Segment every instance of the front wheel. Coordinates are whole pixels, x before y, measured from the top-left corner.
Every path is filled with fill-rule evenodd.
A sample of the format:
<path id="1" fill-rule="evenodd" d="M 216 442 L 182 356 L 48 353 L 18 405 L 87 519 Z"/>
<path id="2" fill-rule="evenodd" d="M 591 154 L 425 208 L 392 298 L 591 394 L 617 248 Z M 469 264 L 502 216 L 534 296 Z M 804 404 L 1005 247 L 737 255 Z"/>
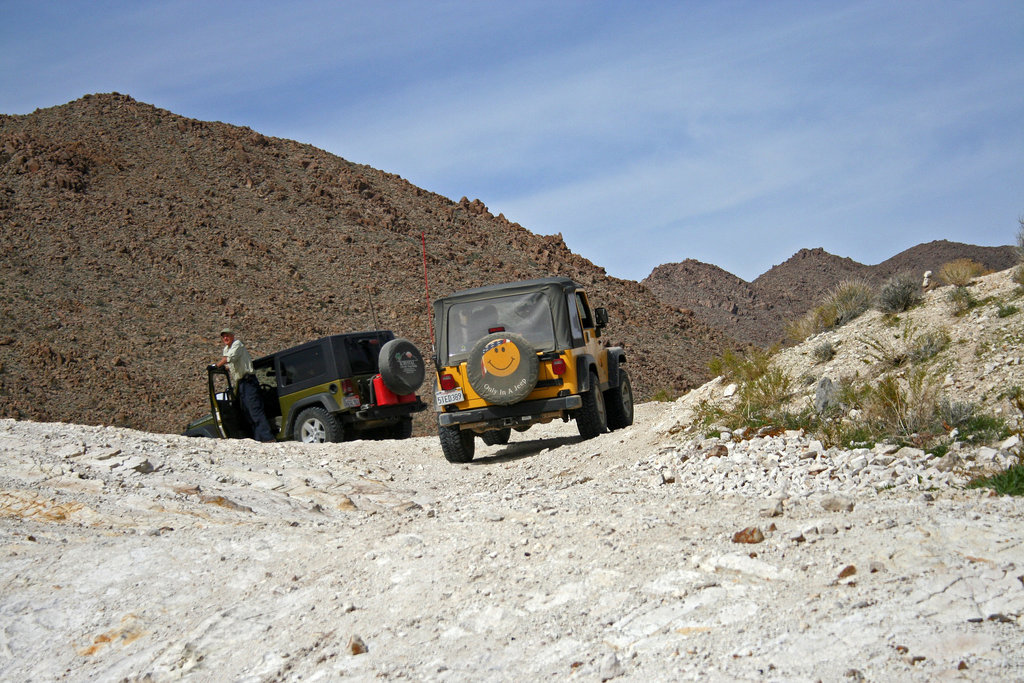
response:
<path id="1" fill-rule="evenodd" d="M 302 411 L 296 420 L 293 435 L 295 440 L 306 443 L 314 443 L 337 442 L 341 440 L 342 434 L 341 426 L 335 418 L 323 408 L 317 407 L 311 407 Z"/>
<path id="2" fill-rule="evenodd" d="M 584 440 L 593 438 L 605 432 L 607 427 L 607 418 L 603 393 L 601 391 L 597 374 L 592 369 L 589 374 L 589 390 L 581 395 L 583 403 L 582 407 L 576 411 L 575 417 L 580 435 Z"/>
<path id="3" fill-rule="evenodd" d="M 632 425 L 634 417 L 633 394 L 630 378 L 625 370 L 619 368 L 618 375 L 618 385 L 603 393 L 607 410 L 607 417 L 609 430 L 617 430 Z"/>
<path id="4" fill-rule="evenodd" d="M 474 433 L 469 430 L 461 430 L 456 426 L 439 426 L 439 436 L 444 456 L 451 463 L 467 463 L 472 461 L 475 452 Z"/>

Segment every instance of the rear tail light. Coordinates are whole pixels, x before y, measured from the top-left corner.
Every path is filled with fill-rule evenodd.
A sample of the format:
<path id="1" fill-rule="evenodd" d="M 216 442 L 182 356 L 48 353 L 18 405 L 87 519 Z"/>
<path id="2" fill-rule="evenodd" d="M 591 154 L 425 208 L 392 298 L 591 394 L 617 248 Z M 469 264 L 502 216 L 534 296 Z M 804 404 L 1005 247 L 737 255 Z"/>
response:
<path id="1" fill-rule="evenodd" d="M 342 388 L 344 396 L 352 396 L 356 394 L 355 389 L 353 383 L 351 379 L 343 379 L 342 382 Z"/>
<path id="2" fill-rule="evenodd" d="M 567 369 L 566 364 L 562 358 L 553 360 L 550 367 L 552 371 L 556 376 L 560 376 L 565 374 Z"/>
<path id="3" fill-rule="evenodd" d="M 458 385 L 454 377 L 450 374 L 445 373 L 439 377 L 439 384 L 441 389 L 445 391 L 453 390 L 458 387 Z"/>

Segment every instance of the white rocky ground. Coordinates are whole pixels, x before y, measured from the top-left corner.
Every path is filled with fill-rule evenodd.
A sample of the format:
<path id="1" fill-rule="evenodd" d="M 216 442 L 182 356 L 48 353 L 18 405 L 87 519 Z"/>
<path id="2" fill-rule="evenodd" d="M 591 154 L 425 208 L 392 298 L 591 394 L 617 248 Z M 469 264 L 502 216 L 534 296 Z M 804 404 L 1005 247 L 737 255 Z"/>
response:
<path id="1" fill-rule="evenodd" d="M 202 440 L 108 428 L 0 420 L 0 680 L 425 680 L 429 681 L 602 680 L 1024 680 L 1024 501 L 962 488 L 973 472 L 997 469 L 1013 461 L 1020 444 L 962 445 L 941 461 L 914 449 L 836 450 L 799 433 L 744 440 L 703 439 L 687 427 L 694 402 L 722 391 L 718 381 L 673 404 L 641 404 L 634 427 L 580 443 L 573 424 L 549 424 L 515 436 L 508 447 L 478 445 L 477 460 L 457 467 L 443 460 L 437 438 L 314 446 Z M 977 387 L 997 369 L 1002 384 L 1020 380 L 1019 345 L 984 308 L 973 320 L 966 351 L 980 368 L 964 375 L 951 363 L 949 389 Z M 1008 359 L 986 372 L 989 351 Z"/>
<path id="2" fill-rule="evenodd" d="M 310 680 L 398 678 L 451 681 L 555 678 L 585 680 L 853 680 L 1020 679 L 1024 676 L 1024 501 L 960 489 L 963 476 L 932 471 L 917 453 L 827 451 L 798 434 L 736 443 L 679 438 L 676 404 L 643 404 L 633 427 L 581 443 L 570 422 L 516 434 L 508 447 L 479 447 L 474 463 L 455 467 L 442 459 L 436 438 L 310 446 L 198 440 L 110 428 L 0 421 L 0 680 Z M 877 468 L 902 474 L 881 486 Z M 1000 463 L 1008 455 L 994 450 L 985 455 Z"/>

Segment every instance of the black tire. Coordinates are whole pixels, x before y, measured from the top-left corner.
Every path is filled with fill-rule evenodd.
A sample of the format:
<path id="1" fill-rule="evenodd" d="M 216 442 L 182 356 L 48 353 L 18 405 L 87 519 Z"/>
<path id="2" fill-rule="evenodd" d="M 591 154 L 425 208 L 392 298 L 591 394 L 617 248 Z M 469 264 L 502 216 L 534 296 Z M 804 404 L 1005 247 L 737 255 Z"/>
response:
<path id="1" fill-rule="evenodd" d="M 378 358 L 378 367 L 383 380 L 388 389 L 397 395 L 405 395 L 413 393 L 422 385 L 425 377 L 425 366 L 423 358 L 417 347 L 410 341 L 400 338 L 389 340 L 381 349 Z"/>
<path id="2" fill-rule="evenodd" d="M 472 461 L 475 449 L 474 434 L 471 430 L 461 430 L 456 426 L 439 426 L 439 436 L 444 456 L 451 463 L 467 463 Z"/>
<path id="3" fill-rule="evenodd" d="M 603 394 L 600 389 L 597 375 L 592 369 L 589 374 L 589 390 L 580 395 L 584 404 L 575 412 L 575 418 L 580 436 L 585 440 L 593 438 L 605 432 L 607 425 L 607 418 Z"/>
<path id="4" fill-rule="evenodd" d="M 500 332 L 485 336 L 474 344 L 467 361 L 467 377 L 472 388 L 480 397 L 492 404 L 509 405 L 522 401 L 534 390 L 539 372 L 539 362 L 536 351 L 526 339 L 514 333 Z M 508 364 L 503 366 L 494 364 L 495 359 Z"/>
<path id="5" fill-rule="evenodd" d="M 511 434 L 511 428 L 503 428 L 503 429 L 488 431 L 481 434 L 481 440 L 489 446 L 504 445 L 509 442 Z"/>
<path id="6" fill-rule="evenodd" d="M 633 396 L 631 381 L 626 371 L 620 368 L 618 372 L 618 384 L 604 393 L 604 398 L 607 414 L 607 423 L 609 430 L 616 430 L 632 425 L 634 417 Z"/>
<path id="7" fill-rule="evenodd" d="M 412 436 L 413 428 L 413 421 L 411 417 L 400 418 L 398 422 L 388 428 L 389 438 L 397 440 L 401 440 L 409 438 Z"/>
<path id="8" fill-rule="evenodd" d="M 321 407 L 312 407 L 302 410 L 295 422 L 293 432 L 293 438 L 297 441 L 308 443 L 338 442 L 342 440 L 343 432 L 341 425 L 333 416 Z"/>

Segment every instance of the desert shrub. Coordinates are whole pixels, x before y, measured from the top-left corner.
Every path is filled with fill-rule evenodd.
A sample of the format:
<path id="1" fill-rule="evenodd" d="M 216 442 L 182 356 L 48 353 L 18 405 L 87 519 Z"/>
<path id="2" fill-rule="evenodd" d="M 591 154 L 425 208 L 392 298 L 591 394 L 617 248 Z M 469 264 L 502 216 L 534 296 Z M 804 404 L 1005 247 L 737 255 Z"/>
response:
<path id="1" fill-rule="evenodd" d="M 919 304 L 923 299 L 919 281 L 912 275 L 908 273 L 903 273 L 892 278 L 883 286 L 879 293 L 876 306 L 881 312 L 891 314 L 903 312 Z"/>
<path id="2" fill-rule="evenodd" d="M 660 389 L 651 396 L 651 401 L 658 402 L 673 402 L 677 397 L 674 392 L 664 388 Z"/>
<path id="3" fill-rule="evenodd" d="M 720 375 L 727 380 L 739 383 L 753 380 L 767 372 L 772 357 L 777 351 L 777 347 L 774 346 L 768 349 L 763 349 L 756 347 L 750 347 L 742 354 L 729 350 L 709 362 L 709 369 L 713 375 Z"/>
<path id="4" fill-rule="evenodd" d="M 799 343 L 811 336 L 834 328 L 837 318 L 837 312 L 835 306 L 828 304 L 822 304 L 813 308 L 800 318 L 786 324 L 786 335 L 789 340 L 795 343 Z"/>
<path id="5" fill-rule="evenodd" d="M 815 334 L 839 327 L 854 319 L 870 308 L 874 300 L 874 295 L 869 285 L 861 281 L 844 281 L 828 292 L 819 305 L 813 308 L 798 320 L 788 323 L 786 327 L 786 335 L 789 340 L 798 343 Z"/>
<path id="6" fill-rule="evenodd" d="M 978 301 L 966 286 L 957 285 L 951 289 L 947 295 L 947 300 L 950 304 L 954 315 L 961 316 L 965 314 L 978 305 Z"/>
<path id="7" fill-rule="evenodd" d="M 947 426 L 954 427 L 959 427 L 975 416 L 977 410 L 977 405 L 970 402 L 955 401 L 951 400 L 947 397 L 943 397 L 940 403 L 939 411 L 940 417 Z"/>
<path id="8" fill-rule="evenodd" d="M 1018 259 L 1024 267 L 1024 217 L 1018 219 L 1019 224 L 1016 239 L 1016 248 Z"/>
<path id="9" fill-rule="evenodd" d="M 872 386 L 864 401 L 864 408 L 866 421 L 882 432 L 903 437 L 936 431 L 941 428 L 936 419 L 939 405 L 939 383 L 922 371 L 912 373 L 905 381 L 894 375 L 885 376 Z"/>
<path id="10" fill-rule="evenodd" d="M 1019 308 L 1015 305 L 1011 304 L 1006 304 L 1000 303 L 997 308 L 997 317 L 1002 318 L 1008 317 L 1015 314 L 1019 312 Z"/>
<path id="11" fill-rule="evenodd" d="M 771 360 L 777 349 L 760 349 L 752 346 L 743 355 L 730 351 L 714 359 L 709 365 L 710 370 L 737 384 L 736 400 L 730 408 L 709 404 L 698 406 L 697 421 L 707 426 L 715 422 L 733 429 L 741 427 L 756 427 L 771 423 L 780 425 L 786 420 L 787 405 L 793 394 L 793 381 L 787 373 L 771 365 Z"/>
<path id="12" fill-rule="evenodd" d="M 910 341 L 909 357 L 912 362 L 917 363 L 930 359 L 940 353 L 948 347 L 951 341 L 948 333 L 944 330 L 930 330 L 915 336 Z"/>
<path id="13" fill-rule="evenodd" d="M 1024 464 L 1019 462 L 998 473 L 990 476 L 975 479 L 967 484 L 967 488 L 990 488 L 1002 495 L 1008 495 L 1019 496 L 1024 495 Z"/>
<path id="14" fill-rule="evenodd" d="M 835 357 L 836 352 L 833 344 L 829 341 L 825 341 L 815 346 L 811 353 L 812 358 L 819 363 L 827 362 Z"/>
<path id="15" fill-rule="evenodd" d="M 1015 283 L 1019 285 L 1024 286 L 1024 265 L 1019 265 L 1012 271 L 1011 278 Z"/>
<path id="16" fill-rule="evenodd" d="M 963 258 L 949 262 L 941 266 L 938 272 L 938 278 L 946 284 L 962 287 L 968 286 L 973 279 L 985 273 L 986 270 L 984 266 L 970 259 Z"/>
<path id="17" fill-rule="evenodd" d="M 754 425 L 772 422 L 779 423 L 785 411 L 784 407 L 792 397 L 793 393 L 792 381 L 788 374 L 779 368 L 771 367 L 761 374 L 742 383 L 737 393 L 738 399 L 738 406 L 747 424 Z"/>
<path id="18" fill-rule="evenodd" d="M 867 355 L 881 367 L 880 371 L 884 372 L 904 365 L 909 359 L 909 345 L 907 340 L 911 339 L 914 334 L 914 325 L 909 321 L 904 324 L 902 331 L 894 333 L 884 333 L 880 336 L 870 336 L 859 339 L 867 348 Z"/>
<path id="19" fill-rule="evenodd" d="M 856 318 L 870 308 L 874 300 L 874 293 L 871 287 L 865 282 L 857 280 L 843 281 L 830 291 L 824 302 L 834 307 L 836 313 L 834 327 L 841 326 Z"/>

